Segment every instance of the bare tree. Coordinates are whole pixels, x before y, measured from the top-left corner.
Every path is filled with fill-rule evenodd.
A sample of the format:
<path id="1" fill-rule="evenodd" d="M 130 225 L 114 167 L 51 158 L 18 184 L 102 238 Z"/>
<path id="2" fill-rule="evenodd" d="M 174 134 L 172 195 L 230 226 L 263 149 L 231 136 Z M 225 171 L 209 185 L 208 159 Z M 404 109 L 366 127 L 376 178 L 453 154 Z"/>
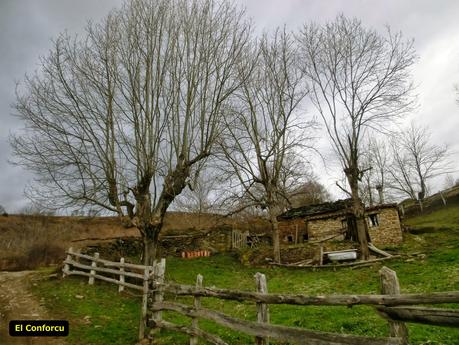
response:
<path id="1" fill-rule="evenodd" d="M 289 200 L 292 207 L 298 207 L 316 204 L 322 203 L 331 200 L 331 197 L 325 186 L 312 177 L 308 177 L 306 181 L 296 188 L 289 196 Z"/>
<path id="2" fill-rule="evenodd" d="M 450 171 L 450 163 L 448 159 L 449 155 L 447 146 L 442 146 L 431 143 L 431 134 L 427 127 L 418 126 L 413 121 L 407 129 L 401 131 L 394 139 L 392 144 L 394 160 L 389 171 L 391 179 L 391 188 L 400 193 L 418 201 L 422 210 L 422 201 L 428 194 L 428 182 L 434 177 L 446 174 Z"/>
<path id="3" fill-rule="evenodd" d="M 195 213 L 199 215 L 201 214 L 210 212 L 216 209 L 214 200 L 215 198 L 217 180 L 213 173 L 207 170 L 203 170 L 198 173 L 188 184 L 186 189 L 174 200 L 174 205 L 176 210 Z"/>
<path id="4" fill-rule="evenodd" d="M 362 154 L 361 165 L 365 171 L 362 178 L 362 184 L 360 190 L 361 196 L 363 201 L 371 206 L 375 203 L 375 192 L 377 192 L 378 200 L 378 204 L 383 204 L 387 198 L 387 182 L 391 160 L 391 150 L 384 140 L 374 137 L 370 137 L 362 150 Z"/>
<path id="5" fill-rule="evenodd" d="M 248 201 L 241 207 L 257 206 L 265 210 L 272 227 L 274 260 L 280 263 L 280 248 L 277 216 L 286 209 L 289 185 L 297 180 L 291 177 L 296 176 L 296 167 L 299 163 L 297 150 L 308 145 L 304 130 L 311 129 L 312 122 L 300 123 L 295 113 L 306 95 L 302 74 L 298 67 L 295 46 L 291 36 L 284 30 L 277 30 L 272 36 L 264 35 L 253 49 L 246 55 L 252 62 L 250 69 L 241 69 L 242 87 L 227 119 L 227 134 L 221 146 L 228 166 L 228 172 L 236 178 L 230 192 L 236 197 Z"/>
<path id="6" fill-rule="evenodd" d="M 48 56 L 42 60 L 41 70 L 35 76 L 27 77 L 18 93 L 15 107 L 26 127 L 11 138 L 17 162 L 36 173 L 39 187 L 34 195 L 61 207 L 74 207 L 78 205 L 91 205 L 114 212 L 125 222 L 138 228 L 144 240 L 145 252 L 144 261 L 150 264 L 157 255 L 157 244 L 166 211 L 176 196 L 182 192 L 195 170 L 203 167 L 200 163 L 211 154 L 212 147 L 221 130 L 222 110 L 239 83 L 234 73 L 236 66 L 241 64 L 241 53 L 248 40 L 250 28 L 242 12 L 229 3 L 210 0 L 134 0 L 126 2 L 122 8 L 114 11 L 100 24 L 90 24 L 84 36 L 74 38 L 64 34 L 56 39 Z"/>
<path id="7" fill-rule="evenodd" d="M 361 253 L 364 260 L 369 257 L 366 223 L 364 217 L 364 208 L 359 195 L 359 187 L 364 171 L 361 166 L 362 146 L 365 136 L 372 130 L 381 130 L 385 124 L 407 112 L 414 101 L 411 96 L 410 69 L 416 59 L 411 41 L 405 42 L 400 33 L 394 34 L 388 29 L 386 34 L 382 35 L 375 31 L 364 28 L 359 20 L 348 19 L 341 15 L 333 22 L 320 26 L 315 24 L 305 25 L 297 38 L 302 52 L 303 67 L 311 86 L 311 98 L 322 119 L 335 152 L 340 160 L 350 188 L 347 192 L 352 198 L 354 215 L 356 219 L 356 237 L 360 244 Z"/>
<path id="8" fill-rule="evenodd" d="M 454 178 L 451 174 L 447 174 L 445 178 L 444 184 L 444 188 L 446 189 L 453 188 L 459 186 L 459 178 L 454 179 Z"/>

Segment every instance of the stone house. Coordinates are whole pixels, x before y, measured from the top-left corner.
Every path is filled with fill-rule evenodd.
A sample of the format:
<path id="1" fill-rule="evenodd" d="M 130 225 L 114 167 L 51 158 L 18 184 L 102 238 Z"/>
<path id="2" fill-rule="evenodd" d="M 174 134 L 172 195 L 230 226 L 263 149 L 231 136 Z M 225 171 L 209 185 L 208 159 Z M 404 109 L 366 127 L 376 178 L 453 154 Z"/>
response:
<path id="1" fill-rule="evenodd" d="M 280 238 L 281 242 L 286 244 L 303 243 L 309 241 L 322 240 L 327 239 L 344 240 L 348 226 L 353 220 L 351 209 L 351 199 L 336 201 L 290 209 L 278 217 Z M 370 240 L 374 245 L 383 244 L 397 244 L 402 242 L 402 238 L 401 225 L 397 205 L 395 204 L 383 204 L 366 208 L 365 214 L 369 232 Z"/>

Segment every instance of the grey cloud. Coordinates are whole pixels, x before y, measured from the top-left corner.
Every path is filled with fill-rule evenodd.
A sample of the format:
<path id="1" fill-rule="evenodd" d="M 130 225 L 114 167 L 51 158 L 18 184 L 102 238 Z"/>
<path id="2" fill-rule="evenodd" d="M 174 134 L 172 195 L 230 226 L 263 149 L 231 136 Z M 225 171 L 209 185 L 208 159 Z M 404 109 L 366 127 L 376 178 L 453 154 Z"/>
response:
<path id="1" fill-rule="evenodd" d="M 313 21 L 322 22 L 332 20 L 339 13 L 360 18 L 364 24 L 382 31 L 386 23 L 394 30 L 401 30 L 407 38 L 414 38 L 420 60 L 414 71 L 415 79 L 419 86 L 420 109 L 411 116 L 430 126 L 437 141 L 447 143 L 459 152 L 459 141 L 454 130 L 459 127 L 459 107 L 455 101 L 453 83 L 459 83 L 459 22 L 456 17 L 459 12 L 459 2 L 454 0 L 433 1 L 429 0 L 411 1 L 390 0 L 380 1 L 349 0 L 238 0 L 239 3 L 247 7 L 247 12 L 254 20 L 258 31 L 268 30 L 274 26 L 286 24 L 293 29 L 299 27 L 304 21 Z M 39 0 L 0 1 L 0 185 L 0 203 L 10 211 L 21 206 L 25 201 L 22 194 L 25 184 L 31 177 L 19 168 L 8 165 L 7 161 L 11 154 L 7 139 L 9 133 L 18 129 L 21 125 L 17 118 L 11 117 L 12 111 L 10 106 L 14 101 L 14 91 L 15 81 L 20 81 L 26 72 L 31 73 L 38 68 L 38 57 L 47 53 L 51 39 L 67 28 L 71 32 L 80 32 L 88 19 L 97 20 L 108 13 L 110 9 L 120 4 L 122 0 Z M 329 181 L 324 182 L 331 187 L 336 176 L 330 173 Z"/>

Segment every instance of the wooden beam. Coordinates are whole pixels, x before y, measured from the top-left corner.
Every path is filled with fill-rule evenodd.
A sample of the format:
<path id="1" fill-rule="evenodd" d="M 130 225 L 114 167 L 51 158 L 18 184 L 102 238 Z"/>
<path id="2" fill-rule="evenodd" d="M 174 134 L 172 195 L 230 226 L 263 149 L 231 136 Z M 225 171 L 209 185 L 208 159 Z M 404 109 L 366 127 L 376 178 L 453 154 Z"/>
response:
<path id="1" fill-rule="evenodd" d="M 101 272 L 108 273 L 116 275 L 120 275 L 121 270 L 116 270 L 102 267 L 82 264 L 74 260 L 70 260 L 66 259 L 63 263 L 68 264 L 77 268 L 91 270 L 93 270 L 97 272 Z M 143 280 L 144 277 L 143 274 L 134 273 L 130 272 L 124 272 L 123 275 L 126 276 Z"/>
<path id="2" fill-rule="evenodd" d="M 153 311 L 166 310 L 173 311 L 191 317 L 197 317 L 204 318 L 231 329 L 237 331 L 253 336 L 260 337 L 268 337 L 282 341 L 291 342 L 308 345 L 401 345 L 399 338 L 376 338 L 314 331 L 298 328 L 275 325 L 242 320 L 231 317 L 219 312 L 202 308 L 196 311 L 193 307 L 181 304 L 168 302 L 158 302 L 153 305 Z"/>
<path id="3" fill-rule="evenodd" d="M 401 257 L 400 255 L 392 255 L 394 256 L 368 260 L 364 260 L 355 262 L 338 264 L 326 265 L 308 265 L 300 266 L 288 264 L 281 264 L 272 262 L 270 265 L 289 268 L 298 269 L 310 268 L 315 269 L 317 268 L 326 269 L 328 268 L 333 269 L 344 267 L 362 267 L 370 265 L 374 263 L 380 262 Z"/>
<path id="4" fill-rule="evenodd" d="M 254 292 L 214 288 L 207 287 L 200 289 L 190 285 L 185 285 L 168 283 L 163 285 L 165 290 L 174 294 L 179 295 L 210 297 L 240 301 L 251 301 L 272 304 L 311 305 L 344 305 L 348 306 L 353 305 L 375 305 L 386 306 L 409 305 L 452 303 L 459 303 L 459 291 L 428 293 L 417 294 L 387 295 L 326 295 L 314 296 L 287 294 L 275 294 L 271 293 L 265 294 Z"/>
<path id="5" fill-rule="evenodd" d="M 83 254 L 75 253 L 71 251 L 67 251 L 66 253 L 73 256 L 80 258 L 86 259 L 90 261 L 94 261 L 98 263 L 102 263 L 104 266 L 109 267 L 120 267 L 120 263 L 106 260 Z M 143 272 L 144 271 L 145 265 L 133 264 L 129 263 L 125 263 L 122 265 L 126 268 L 130 268 L 137 269 Z M 151 271 L 154 267 L 150 266 L 149 266 Z"/>
<path id="6" fill-rule="evenodd" d="M 392 257 L 392 255 L 376 247 L 371 243 L 369 243 L 368 246 L 370 250 L 385 257 Z"/>
<path id="7" fill-rule="evenodd" d="M 203 339 L 212 344 L 219 345 L 230 345 L 224 341 L 216 335 L 211 334 L 199 329 L 195 329 L 187 326 L 181 326 L 162 320 L 160 321 L 156 321 L 155 327 L 164 329 L 183 333 L 192 336 L 197 336 Z"/>
<path id="8" fill-rule="evenodd" d="M 377 311 L 384 317 L 389 319 L 414 323 L 428 324 L 432 325 L 459 328 L 459 310 L 434 308 L 420 307 L 377 307 Z"/>
<path id="9" fill-rule="evenodd" d="M 144 287 L 129 283 L 122 283 L 117 279 L 110 278 L 100 275 L 96 274 L 95 273 L 94 278 L 111 283 L 117 284 L 118 285 L 122 285 L 129 288 L 137 290 L 143 291 L 143 288 Z M 68 275 L 76 275 L 88 277 L 91 277 L 91 274 L 86 272 L 73 270 L 68 273 Z"/>

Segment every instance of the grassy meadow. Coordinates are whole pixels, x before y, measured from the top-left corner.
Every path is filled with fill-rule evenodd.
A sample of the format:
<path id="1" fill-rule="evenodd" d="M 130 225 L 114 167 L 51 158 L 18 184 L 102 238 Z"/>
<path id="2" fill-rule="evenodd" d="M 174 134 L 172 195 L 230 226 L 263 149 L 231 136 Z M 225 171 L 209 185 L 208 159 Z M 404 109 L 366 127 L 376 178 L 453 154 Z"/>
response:
<path id="1" fill-rule="evenodd" d="M 98 345 L 107 344 L 127 345 L 136 343 L 140 309 L 140 296 L 135 292 L 118 293 L 116 286 L 97 281 L 94 286 L 88 286 L 85 279 L 78 277 L 71 277 L 64 279 L 41 280 L 31 291 L 41 298 L 53 316 L 69 319 L 71 328 L 68 342 L 75 345 L 90 344 Z M 316 272 L 281 268 L 254 268 L 243 266 L 234 255 L 217 255 L 212 257 L 185 260 L 177 258 L 166 258 L 166 280 L 193 285 L 197 274 L 204 275 L 204 286 L 250 290 L 255 291 L 254 273 L 259 272 L 266 273 L 269 292 L 298 293 L 311 295 L 356 293 L 371 294 L 380 292 L 378 271 L 382 265 L 356 269 L 341 269 L 335 272 L 329 270 Z M 405 234 L 405 243 L 397 248 L 384 248 L 406 254 L 403 258 L 385 264 L 397 272 L 403 293 L 429 292 L 459 290 L 459 207 L 448 207 L 432 214 L 410 219 L 408 223 L 412 232 Z M 270 305 L 270 317 L 273 324 L 294 326 L 317 330 L 368 336 L 388 336 L 387 322 L 378 315 L 372 307 L 360 306 L 348 307 L 307 307 Z M 459 329 L 408 324 L 411 344 L 449 344 L 459 344 Z M 256 320 L 255 303 L 240 303 L 206 298 L 202 298 L 202 305 L 246 320 Z M 254 342 L 250 337 L 233 332 L 210 322 L 200 321 L 200 326 L 219 335 L 230 344 L 248 344 Z M 160 332 L 156 344 L 188 344 L 188 338 L 180 334 L 169 332 Z M 165 319 L 179 324 L 190 324 L 191 320 L 171 312 L 163 314 Z M 192 304 L 191 298 L 176 298 L 181 302 Z M 446 307 L 459 308 L 453 305 Z"/>

